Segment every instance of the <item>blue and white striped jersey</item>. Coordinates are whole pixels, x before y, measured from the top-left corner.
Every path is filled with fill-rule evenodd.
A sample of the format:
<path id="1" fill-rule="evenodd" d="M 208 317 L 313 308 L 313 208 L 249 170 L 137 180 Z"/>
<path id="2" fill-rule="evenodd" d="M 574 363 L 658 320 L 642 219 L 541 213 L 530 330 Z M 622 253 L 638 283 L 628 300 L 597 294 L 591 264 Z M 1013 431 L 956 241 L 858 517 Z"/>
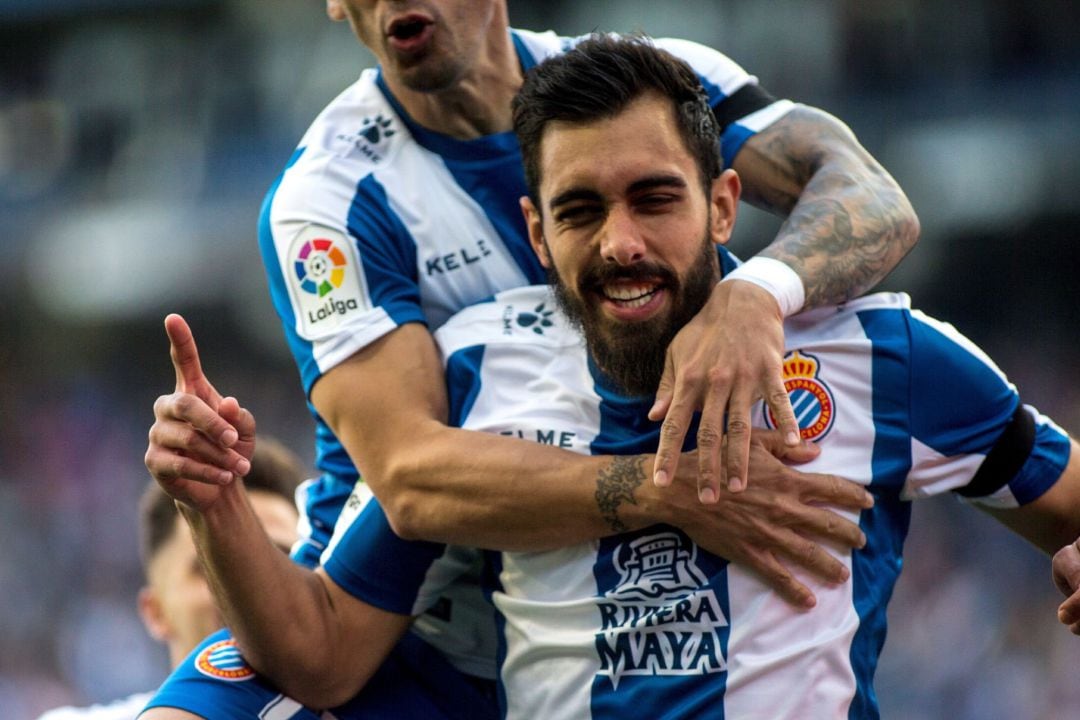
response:
<path id="1" fill-rule="evenodd" d="M 886 606 L 900 571 L 911 500 L 952 490 L 997 508 L 1030 503 L 1054 484 L 1068 462 L 1069 442 L 1064 432 L 1032 408 L 1020 405 L 1016 390 L 985 355 L 952 328 L 911 309 L 906 294 L 878 294 L 840 306 L 805 312 L 786 321 L 785 379 L 804 436 L 822 446 L 821 456 L 799 469 L 837 474 L 867 485 L 876 495 L 875 508 L 847 516 L 860 524 L 869 539 L 865 549 L 834 554 L 852 570 L 852 581 L 836 587 L 799 575 L 818 596 L 818 606 L 809 614 L 792 609 L 752 574 L 698 548 L 677 527 L 659 526 L 549 552 L 485 553 L 487 590 L 497 612 L 499 680 L 507 718 L 623 718 L 630 707 L 637 717 L 829 718 L 878 716 L 871 679 L 885 638 Z M 546 286 L 510 290 L 457 314 L 435 334 L 445 355 L 452 419 L 462 427 L 514 436 L 593 454 L 629 454 L 655 451 L 659 426 L 645 419 L 650 400 L 622 398 L 590 362 L 580 336 L 562 319 Z M 368 501 L 352 523 L 339 529 L 336 545 L 324 560 L 329 576 L 360 599 L 396 612 L 421 612 L 436 598 L 448 567 L 464 565 L 467 551 L 394 538 L 376 501 Z M 985 480 L 982 462 L 1018 417 L 1031 429 L 1031 443 L 999 483 Z M 769 425 L 766 410 L 756 408 L 757 424 Z"/>
<path id="2" fill-rule="evenodd" d="M 526 192 L 519 148 L 512 131 L 462 142 L 422 128 L 410 118 L 389 91 L 377 69 L 367 70 L 317 117 L 266 198 L 260 219 L 260 246 L 274 303 L 299 368 L 305 392 L 327 371 L 402 323 L 423 322 L 435 330 L 453 313 L 496 292 L 543 281 L 544 275 L 529 245 L 518 201 Z M 793 103 L 773 100 L 757 88 L 756 79 L 722 54 L 692 42 L 662 38 L 655 43 L 688 61 L 698 72 L 724 127 L 720 150 L 729 164 L 746 139 L 787 112 Z M 513 29 L 512 38 L 524 70 L 574 45 L 575 39 Z M 357 473 L 341 444 L 313 410 L 317 424 L 317 467 L 351 484 Z M 725 106 L 724 101 L 742 89 L 738 101 Z"/>

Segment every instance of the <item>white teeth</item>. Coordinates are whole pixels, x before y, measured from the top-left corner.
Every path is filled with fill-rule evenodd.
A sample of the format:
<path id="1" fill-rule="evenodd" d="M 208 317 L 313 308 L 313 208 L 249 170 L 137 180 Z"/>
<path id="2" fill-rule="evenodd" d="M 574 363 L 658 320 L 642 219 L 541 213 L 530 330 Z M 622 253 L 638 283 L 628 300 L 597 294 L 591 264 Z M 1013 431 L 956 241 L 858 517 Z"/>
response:
<path id="1" fill-rule="evenodd" d="M 655 292 L 657 287 L 650 285 L 615 285 L 605 287 L 604 291 L 604 295 L 610 300 L 616 301 L 621 305 L 632 308 L 639 307 L 647 303 Z"/>

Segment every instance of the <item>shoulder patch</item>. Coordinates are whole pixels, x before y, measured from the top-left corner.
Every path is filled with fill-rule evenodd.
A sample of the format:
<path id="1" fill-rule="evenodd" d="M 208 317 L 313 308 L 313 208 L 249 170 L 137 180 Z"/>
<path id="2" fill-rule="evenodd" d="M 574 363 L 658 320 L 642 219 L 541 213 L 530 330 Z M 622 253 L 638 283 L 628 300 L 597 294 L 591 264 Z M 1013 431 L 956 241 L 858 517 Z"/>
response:
<path id="1" fill-rule="evenodd" d="M 234 639 L 229 639 L 215 642 L 204 648 L 195 659 L 195 667 L 201 673 L 209 677 L 230 682 L 239 682 L 249 680 L 255 677 L 255 672 L 242 657 Z"/>
<path id="2" fill-rule="evenodd" d="M 289 287 L 295 303 L 297 332 L 306 339 L 313 340 L 326 336 L 339 328 L 347 319 L 370 308 L 362 272 L 352 241 L 339 231 L 321 225 L 307 224 L 298 232 L 289 247 L 288 262 L 292 269 L 287 272 Z"/>

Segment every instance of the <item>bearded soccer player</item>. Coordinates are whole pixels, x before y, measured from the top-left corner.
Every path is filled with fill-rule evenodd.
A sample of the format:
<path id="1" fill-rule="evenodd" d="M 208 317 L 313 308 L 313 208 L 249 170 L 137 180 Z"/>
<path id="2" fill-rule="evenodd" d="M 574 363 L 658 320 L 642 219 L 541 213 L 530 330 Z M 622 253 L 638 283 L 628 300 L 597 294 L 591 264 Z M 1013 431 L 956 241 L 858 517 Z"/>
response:
<path id="1" fill-rule="evenodd" d="M 598 503 L 621 534 L 548 552 L 483 552 L 487 588 L 498 615 L 500 700 L 504 717 L 694 717 L 713 712 L 736 718 L 877 717 L 872 677 L 884 638 L 886 603 L 898 576 L 911 499 L 954 490 L 1048 552 L 1080 533 L 1080 468 L 1072 439 L 1020 399 L 992 362 L 953 329 L 912 310 L 905 295 L 885 294 L 793 317 L 786 323 L 788 389 L 805 413 L 804 438 L 822 447 L 813 464 L 823 470 L 842 469 L 876 494 L 875 506 L 847 513 L 867 532 L 865 549 L 832 551 L 853 576 L 850 584 L 828 585 L 806 579 L 820 599 L 813 612 L 799 612 L 772 593 L 760 577 L 697 545 L 692 532 L 664 523 L 630 528 L 625 513 L 642 500 L 661 426 L 644 417 L 662 370 L 664 344 L 708 297 L 709 287 L 738 263 L 721 248 L 731 234 L 740 187 L 737 174 L 720 168 L 709 148 L 712 115 L 691 69 L 643 40 L 600 37 L 542 65 L 529 76 L 514 108 L 531 193 L 523 203 L 532 245 L 554 284 L 509 291 L 457 314 L 436 335 L 446 360 L 451 421 L 467 429 L 532 438 L 558 437 L 571 451 L 620 455 L 593 486 Z M 341 633 L 311 639 L 333 658 L 372 637 L 335 620 L 370 605 L 406 618 L 431 602 L 454 567 L 468 566 L 466 550 L 396 539 L 376 500 L 361 486 L 320 572 L 333 607 L 305 609 Z M 754 416 L 764 426 L 774 422 L 760 405 Z"/>

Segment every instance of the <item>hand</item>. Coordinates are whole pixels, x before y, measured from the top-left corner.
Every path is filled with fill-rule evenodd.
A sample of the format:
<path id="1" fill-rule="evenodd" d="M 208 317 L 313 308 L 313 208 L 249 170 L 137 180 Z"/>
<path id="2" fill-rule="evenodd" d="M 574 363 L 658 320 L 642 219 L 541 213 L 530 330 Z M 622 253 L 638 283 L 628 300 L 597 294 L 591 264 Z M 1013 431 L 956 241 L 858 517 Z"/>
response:
<path id="1" fill-rule="evenodd" d="M 763 396 L 771 409 L 788 446 L 795 447 L 799 442 L 799 431 L 782 376 L 784 348 L 783 321 L 776 300 L 765 290 L 744 280 L 717 284 L 704 308 L 674 337 L 667 351 L 665 368 L 649 418 L 663 421 L 654 470 L 654 484 L 665 488 L 677 474 L 680 453 L 694 411 L 702 411 L 697 439 L 698 461 L 698 490 L 701 503 L 715 503 L 725 475 L 729 491 L 738 492 L 745 488 L 751 437 L 751 405 Z"/>
<path id="2" fill-rule="evenodd" d="M 233 398 L 223 398 L 203 374 L 196 345 L 191 330 L 182 317 L 173 314 L 166 317 L 165 326 L 170 342 L 170 353 L 176 374 L 175 392 L 158 398 L 154 405 L 155 421 L 149 432 L 149 445 L 144 460 L 150 473 L 170 496 L 199 510 L 204 510 L 218 498 L 221 486 L 248 472 L 255 443 L 255 418 Z"/>
<path id="3" fill-rule="evenodd" d="M 687 478 L 662 494 L 668 502 L 677 502 L 676 497 L 684 498 L 669 523 L 681 528 L 701 547 L 755 572 L 787 602 L 807 609 L 816 605 L 816 598 L 808 587 L 796 579 L 781 560 L 827 582 L 844 583 L 850 574 L 846 566 L 817 543 L 828 544 L 840 549 L 864 547 L 866 539 L 859 526 L 821 505 L 858 511 L 872 507 L 874 498 L 863 486 L 831 475 L 800 472 L 784 464 L 781 459 L 796 463 L 807 462 L 821 453 L 818 447 L 806 442 L 793 448 L 785 445 L 774 431 L 755 431 L 751 441 L 751 482 L 745 492 L 733 493 L 721 490 L 719 503 L 707 506 L 695 501 L 689 492 L 678 492 L 679 484 L 691 488 L 694 480 Z"/>
<path id="4" fill-rule="evenodd" d="M 1080 635 L 1080 549 L 1075 542 L 1060 549 L 1054 556 L 1052 562 L 1053 579 L 1057 587 L 1067 598 L 1058 608 L 1058 620 L 1068 626 L 1073 634 Z"/>

